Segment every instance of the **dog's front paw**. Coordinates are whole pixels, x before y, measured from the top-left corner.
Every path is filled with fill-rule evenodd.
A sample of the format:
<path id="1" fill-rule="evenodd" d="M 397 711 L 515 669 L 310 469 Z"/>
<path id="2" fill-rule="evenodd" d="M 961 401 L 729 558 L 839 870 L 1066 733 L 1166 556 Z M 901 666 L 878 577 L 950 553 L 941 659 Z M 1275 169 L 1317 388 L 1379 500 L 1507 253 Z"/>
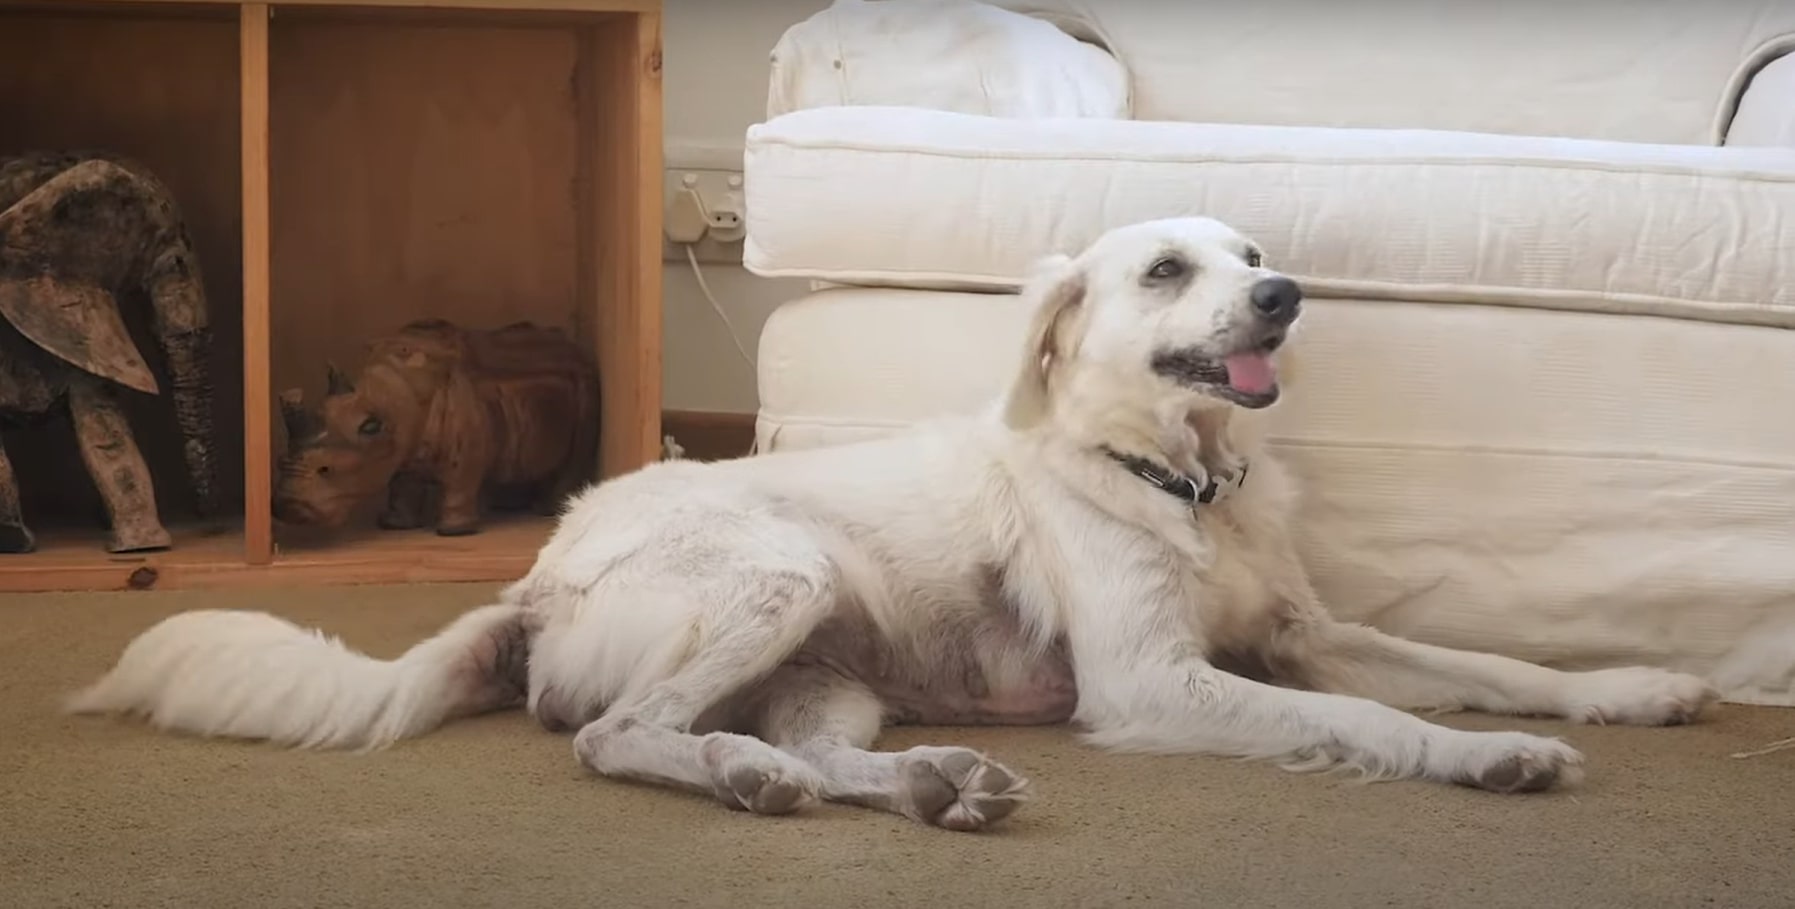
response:
<path id="1" fill-rule="evenodd" d="M 1581 779 L 1584 756 L 1571 746 L 1559 740 L 1515 732 L 1493 732 L 1489 733 L 1470 733 L 1451 779 L 1460 784 L 1503 794 L 1528 793 L 1543 791 L 1558 785 L 1573 785 Z"/>
<path id="2" fill-rule="evenodd" d="M 1565 718 L 1582 723 L 1662 726 L 1691 723 L 1705 707 L 1717 699 L 1718 693 L 1708 682 L 1696 676 L 1648 667 L 1627 667 L 1574 674 L 1564 710 Z"/>

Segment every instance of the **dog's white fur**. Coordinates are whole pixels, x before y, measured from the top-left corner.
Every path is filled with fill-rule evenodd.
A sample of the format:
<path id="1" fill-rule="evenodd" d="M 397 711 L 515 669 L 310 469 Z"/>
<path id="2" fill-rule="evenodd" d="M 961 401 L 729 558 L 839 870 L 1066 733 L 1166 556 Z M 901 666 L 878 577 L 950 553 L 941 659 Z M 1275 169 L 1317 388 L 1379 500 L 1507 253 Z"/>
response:
<path id="1" fill-rule="evenodd" d="M 1276 274 L 1247 262 L 1250 242 L 1216 220 L 1188 217 L 1110 230 L 1076 258 L 1050 258 L 1025 290 L 1038 305 L 1014 384 L 985 415 L 938 421 L 884 440 L 714 463 L 665 462 L 590 488 L 571 502 L 528 576 L 395 661 L 376 661 L 265 613 L 201 611 L 172 616 L 133 641 L 111 673 L 70 700 L 71 710 L 139 712 L 162 728 L 307 746 L 378 748 L 459 715 L 525 703 L 549 728 L 577 727 L 575 754 L 595 772 L 712 792 L 732 807 L 781 814 L 817 798 L 874 806 L 954 829 L 977 829 L 1008 815 L 1029 793 L 1026 780 L 979 753 L 953 746 L 867 751 L 885 723 L 1076 723 L 1100 747 L 1272 759 L 1291 769 L 1355 768 L 1374 778 L 1425 778 L 1508 792 L 1537 790 L 1575 777 L 1583 758 L 1564 741 L 1515 732 L 1465 732 L 1427 722 L 1406 709 L 1465 709 L 1656 725 L 1691 720 L 1715 694 L 1701 679 L 1645 667 L 1570 674 L 1502 657 L 1414 643 L 1330 618 L 1310 587 L 1290 537 L 1293 484 L 1260 443 L 1259 412 L 1229 403 L 1225 390 L 1153 369 L 1154 354 L 1174 349 L 1219 358 L 1265 327 L 1249 300 L 1253 285 Z M 1227 497 L 1194 509 L 1122 468 L 1102 447 L 1150 459 L 1197 478 L 1249 474 Z M 1168 255 L 1187 267 L 1170 282 L 1146 277 Z"/>

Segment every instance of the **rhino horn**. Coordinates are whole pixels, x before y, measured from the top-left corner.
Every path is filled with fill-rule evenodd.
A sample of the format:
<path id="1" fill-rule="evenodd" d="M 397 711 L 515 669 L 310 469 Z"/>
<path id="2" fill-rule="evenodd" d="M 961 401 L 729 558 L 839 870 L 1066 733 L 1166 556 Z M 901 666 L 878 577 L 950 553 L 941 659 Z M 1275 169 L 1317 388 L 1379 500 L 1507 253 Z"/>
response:
<path id="1" fill-rule="evenodd" d="M 336 367 L 334 363 L 327 363 L 327 393 L 332 396 L 354 393 L 355 388 L 350 379 Z"/>
<path id="2" fill-rule="evenodd" d="M 302 404 L 303 394 L 300 389 L 294 388 L 281 393 L 279 397 L 280 410 L 286 430 L 289 450 L 296 450 L 312 435 L 313 427 L 312 420 Z"/>

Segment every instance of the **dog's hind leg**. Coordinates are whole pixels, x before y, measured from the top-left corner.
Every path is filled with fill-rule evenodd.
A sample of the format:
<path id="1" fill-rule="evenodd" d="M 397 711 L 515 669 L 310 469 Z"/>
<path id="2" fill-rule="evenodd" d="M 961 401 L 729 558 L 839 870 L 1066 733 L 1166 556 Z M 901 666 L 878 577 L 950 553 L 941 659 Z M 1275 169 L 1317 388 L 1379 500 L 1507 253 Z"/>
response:
<path id="1" fill-rule="evenodd" d="M 898 752 L 869 752 L 883 724 L 882 706 L 870 689 L 824 666 L 785 665 L 767 682 L 756 696 L 760 735 L 816 768 L 822 776 L 823 798 L 897 813 L 927 824 L 959 831 L 982 830 L 1011 815 L 1030 795 L 1029 781 L 970 748 L 921 746 Z"/>
<path id="2" fill-rule="evenodd" d="M 801 759 L 753 737 L 720 731 L 694 735 L 692 728 L 703 714 L 744 692 L 783 663 L 834 604 L 834 582 L 790 570 L 732 577 L 728 602 L 719 603 L 697 619 L 690 653 L 670 675 L 617 704 L 575 734 L 575 754 L 584 765 L 602 775 L 629 778 L 713 794 L 728 806 L 763 814 L 788 814 L 815 798 L 822 787 L 819 773 Z"/>
<path id="3" fill-rule="evenodd" d="M 1404 709 L 1472 709 L 1494 713 L 1554 716 L 1581 722 L 1668 725 L 1690 722 L 1716 696 L 1711 686 L 1699 677 L 1648 667 L 1627 667 L 1586 672 L 1566 672 L 1495 654 L 1451 649 L 1398 638 L 1369 627 L 1320 618 L 1296 623 L 1279 633 L 1274 645 L 1275 663 L 1288 670 L 1293 683 L 1318 690 L 1360 696 Z"/>

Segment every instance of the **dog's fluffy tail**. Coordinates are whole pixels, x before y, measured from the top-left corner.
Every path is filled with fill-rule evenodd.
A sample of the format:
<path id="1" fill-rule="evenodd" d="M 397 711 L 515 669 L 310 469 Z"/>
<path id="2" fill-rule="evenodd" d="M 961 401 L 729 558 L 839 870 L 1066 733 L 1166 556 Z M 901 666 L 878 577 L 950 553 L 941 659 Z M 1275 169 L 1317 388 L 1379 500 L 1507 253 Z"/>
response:
<path id="1" fill-rule="evenodd" d="M 190 734 L 265 740 L 288 747 L 373 750 L 431 730 L 451 719 L 523 703 L 527 687 L 528 630 L 522 610 L 508 604 L 473 609 L 394 660 L 379 660 L 354 651 L 337 640 L 266 613 L 223 610 L 193 610 L 164 619 L 134 639 L 108 674 L 64 702 L 72 713 L 120 713 L 144 716 L 156 728 Z"/>

